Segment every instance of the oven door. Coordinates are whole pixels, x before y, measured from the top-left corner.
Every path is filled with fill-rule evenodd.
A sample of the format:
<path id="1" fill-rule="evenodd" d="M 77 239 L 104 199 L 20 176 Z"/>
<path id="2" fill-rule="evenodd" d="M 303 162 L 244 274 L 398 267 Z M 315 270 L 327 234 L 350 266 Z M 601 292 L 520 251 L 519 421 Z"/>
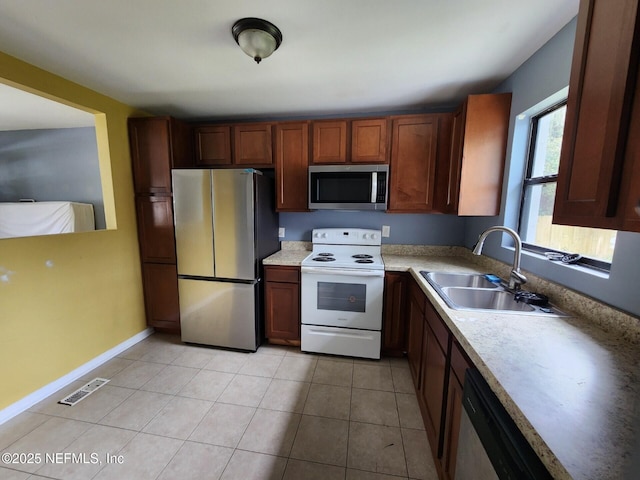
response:
<path id="1" fill-rule="evenodd" d="M 302 266 L 301 271 L 301 309 L 302 324 L 373 330 L 381 330 L 384 281 L 384 270 L 308 267 Z"/>

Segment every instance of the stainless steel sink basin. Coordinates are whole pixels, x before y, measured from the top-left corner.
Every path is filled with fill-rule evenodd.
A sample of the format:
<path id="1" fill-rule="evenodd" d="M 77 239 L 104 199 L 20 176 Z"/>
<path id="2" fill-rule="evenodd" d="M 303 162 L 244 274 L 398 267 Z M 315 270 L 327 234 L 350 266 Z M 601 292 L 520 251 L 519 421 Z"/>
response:
<path id="1" fill-rule="evenodd" d="M 435 284 L 440 287 L 465 287 L 472 288 L 497 289 L 499 285 L 491 282 L 484 277 L 486 276 L 479 274 L 456 273 L 430 272 L 424 275 L 430 283 Z"/>
<path id="2" fill-rule="evenodd" d="M 460 308 L 479 310 L 506 311 L 521 312 L 532 312 L 536 310 L 533 306 L 523 302 L 515 302 L 513 294 L 507 291 L 500 291 L 477 288 L 463 288 L 449 287 L 441 289 L 443 294 L 455 305 Z"/>
<path id="3" fill-rule="evenodd" d="M 567 315 L 551 305 L 538 306 L 527 303 L 523 301 L 517 302 L 512 291 L 507 290 L 504 285 L 499 282 L 492 282 L 487 279 L 486 275 L 474 273 L 457 273 L 420 271 L 420 273 L 435 290 L 450 308 L 460 310 L 483 311 L 489 311 L 497 313 L 506 313 L 561 316 Z"/>

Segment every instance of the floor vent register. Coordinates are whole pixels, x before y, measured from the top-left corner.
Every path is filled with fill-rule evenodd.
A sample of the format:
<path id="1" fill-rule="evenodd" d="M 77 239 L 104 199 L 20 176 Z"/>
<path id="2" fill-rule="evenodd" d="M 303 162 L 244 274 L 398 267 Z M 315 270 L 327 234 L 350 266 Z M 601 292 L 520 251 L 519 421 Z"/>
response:
<path id="1" fill-rule="evenodd" d="M 75 405 L 82 400 L 91 394 L 104 385 L 110 381 L 104 378 L 96 378 L 91 381 L 82 387 L 58 402 L 60 404 L 71 406 Z"/>

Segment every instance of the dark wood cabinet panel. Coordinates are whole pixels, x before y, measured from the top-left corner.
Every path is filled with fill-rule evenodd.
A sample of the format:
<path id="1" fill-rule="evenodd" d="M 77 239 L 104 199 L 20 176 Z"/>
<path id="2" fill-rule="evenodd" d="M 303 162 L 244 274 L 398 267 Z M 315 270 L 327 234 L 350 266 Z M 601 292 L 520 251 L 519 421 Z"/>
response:
<path id="1" fill-rule="evenodd" d="M 420 288 L 414 280 L 409 282 L 407 324 L 407 357 L 414 384 L 417 390 L 420 390 L 423 333 L 425 325 L 424 316 L 424 311 L 426 298 Z"/>
<path id="2" fill-rule="evenodd" d="M 388 129 L 388 120 L 385 118 L 378 118 L 374 119 L 353 120 L 351 123 L 351 162 L 356 163 L 388 163 L 389 146 Z"/>
<path id="3" fill-rule="evenodd" d="M 461 215 L 492 216 L 499 214 L 510 116 L 511 93 L 498 94 L 470 95 L 453 115 L 449 150 L 446 155 L 438 157 L 438 184 L 436 190 L 436 204 L 439 211 Z"/>
<path id="4" fill-rule="evenodd" d="M 300 269 L 296 267 L 265 266 L 265 323 L 266 337 L 273 343 L 281 343 L 299 345 L 300 339 L 300 284 L 299 276 Z"/>
<path id="5" fill-rule="evenodd" d="M 634 96 L 638 96 L 638 65 L 640 29 L 639 0 L 581 0 L 579 9 L 562 148 L 554 213 L 554 223 L 593 227 L 625 229 L 626 206 L 639 200 L 621 197 L 632 192 L 625 188 L 624 174 L 634 171 L 628 165 L 635 159 L 629 156 L 627 150 L 633 143 L 637 132 L 630 129 L 631 118 L 638 113 L 632 111 Z M 640 177 L 635 177 L 636 184 Z"/>
<path id="6" fill-rule="evenodd" d="M 385 287 L 383 313 L 382 354 L 389 356 L 402 356 L 406 349 L 406 324 L 407 282 L 408 278 L 406 273 L 401 273 L 387 272 L 385 275 Z"/>
<path id="7" fill-rule="evenodd" d="M 172 196 L 144 196 L 140 195 L 135 198 L 136 205 L 138 229 L 141 257 L 142 262 L 163 263 L 176 263 Z"/>
<path id="8" fill-rule="evenodd" d="M 195 142 L 195 162 L 196 166 L 227 166 L 232 164 L 231 145 L 231 127 L 228 125 L 219 125 L 215 126 L 206 126 L 196 127 L 194 131 Z"/>
<path id="9" fill-rule="evenodd" d="M 131 118 L 128 123 L 135 192 L 143 194 L 152 193 L 167 194 L 171 192 L 171 168 L 191 167 L 192 152 L 189 129 L 187 125 L 170 117 L 146 117 L 144 118 Z"/>
<path id="10" fill-rule="evenodd" d="M 442 455 L 440 459 L 440 464 L 443 478 L 447 480 L 455 480 L 455 470 L 461 414 L 463 409 L 462 398 L 465 372 L 472 366 L 470 361 L 466 357 L 458 343 L 454 341 L 451 346 L 450 355 L 451 359 L 448 386 L 447 390 L 446 417 L 444 428 L 444 436 Z"/>
<path id="11" fill-rule="evenodd" d="M 348 123 L 345 119 L 335 121 L 320 121 L 312 122 L 312 156 L 311 161 L 316 164 L 339 163 L 345 163 L 347 160 L 348 136 Z"/>
<path id="12" fill-rule="evenodd" d="M 148 325 L 165 330 L 176 331 L 180 329 L 179 318 L 179 303 L 177 277 L 177 270 L 175 265 L 165 264 L 144 263 L 142 267 L 144 290 L 145 307 Z"/>
<path id="13" fill-rule="evenodd" d="M 448 395 L 446 411 L 446 420 L 444 428 L 444 433 L 443 452 L 440 460 L 441 470 L 445 480 L 455 480 L 455 469 L 461 416 L 463 405 L 462 406 L 463 383 L 460 382 L 455 375 L 450 374 L 448 386 Z"/>
<path id="14" fill-rule="evenodd" d="M 309 126 L 308 122 L 296 122 L 294 123 L 279 123 L 275 129 L 275 147 L 276 207 L 277 211 L 308 211 L 308 174 L 309 152 L 308 134 Z"/>
<path id="15" fill-rule="evenodd" d="M 272 123 L 258 123 L 256 124 L 239 124 L 233 126 L 234 143 L 233 146 L 233 164 L 240 166 L 270 166 L 273 164 L 272 151 Z"/>
<path id="16" fill-rule="evenodd" d="M 420 397 L 419 402 L 423 410 L 423 417 L 427 434 L 434 458 L 440 457 L 441 448 L 441 424 L 445 389 L 447 354 L 439 345 L 432 330 L 427 324 L 424 328 L 423 341 Z"/>
<path id="17" fill-rule="evenodd" d="M 397 117 L 392 120 L 392 138 L 390 168 L 389 207 L 388 212 L 429 212 L 433 210 L 438 132 L 438 115 L 417 115 Z"/>

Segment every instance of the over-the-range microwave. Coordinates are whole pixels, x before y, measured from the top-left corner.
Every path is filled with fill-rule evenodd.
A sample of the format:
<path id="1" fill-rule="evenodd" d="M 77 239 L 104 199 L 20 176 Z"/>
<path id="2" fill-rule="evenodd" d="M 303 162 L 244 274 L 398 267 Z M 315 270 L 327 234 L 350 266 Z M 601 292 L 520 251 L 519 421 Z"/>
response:
<path id="1" fill-rule="evenodd" d="M 388 182 L 389 165 L 329 165 L 327 166 L 309 166 L 309 199 L 308 206 L 310 210 L 321 209 L 346 210 L 387 210 Z"/>

